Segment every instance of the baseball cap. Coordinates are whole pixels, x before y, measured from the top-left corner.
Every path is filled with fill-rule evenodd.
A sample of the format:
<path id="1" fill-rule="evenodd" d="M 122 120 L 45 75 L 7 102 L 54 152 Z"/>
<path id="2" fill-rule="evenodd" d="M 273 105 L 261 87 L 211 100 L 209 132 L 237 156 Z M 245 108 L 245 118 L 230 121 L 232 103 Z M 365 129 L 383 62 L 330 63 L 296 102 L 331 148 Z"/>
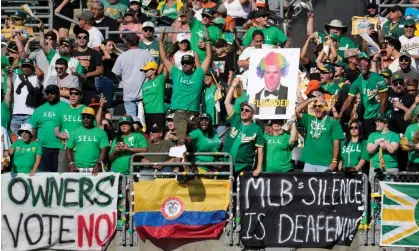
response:
<path id="1" fill-rule="evenodd" d="M 407 52 L 402 52 L 399 57 L 399 59 L 403 57 L 407 57 L 407 58 L 411 59 L 411 55 Z"/>
<path id="2" fill-rule="evenodd" d="M 319 89 L 321 85 L 319 81 L 317 80 L 310 80 L 304 93 L 306 95 L 310 94 L 313 91 Z"/>
<path id="3" fill-rule="evenodd" d="M 333 64 L 336 66 L 340 67 L 344 67 L 345 66 L 343 61 L 339 60 L 340 61 L 337 61 Z"/>
<path id="4" fill-rule="evenodd" d="M 392 76 L 392 72 L 389 68 L 386 68 L 382 69 L 379 73 L 380 75 L 386 78 L 390 77 Z"/>
<path id="5" fill-rule="evenodd" d="M 227 46 L 227 42 L 223 39 L 218 39 L 214 44 L 215 48 L 222 48 L 226 46 Z"/>
<path id="6" fill-rule="evenodd" d="M 240 108 L 242 108 L 246 106 L 249 107 L 253 112 L 254 110 L 254 109 L 251 104 L 250 104 L 247 102 L 243 102 L 240 104 Z"/>
<path id="7" fill-rule="evenodd" d="M 227 13 L 227 10 L 224 4 L 220 4 L 217 10 L 218 13 L 223 13 L 223 14 Z"/>
<path id="8" fill-rule="evenodd" d="M 173 120 L 174 116 L 174 113 L 171 113 L 167 115 L 166 120 Z"/>
<path id="9" fill-rule="evenodd" d="M 185 55 L 183 55 L 181 59 L 181 64 L 186 63 L 194 63 L 194 56 L 187 54 Z"/>
<path id="10" fill-rule="evenodd" d="M 212 9 L 208 8 L 204 8 L 202 11 L 201 15 L 208 15 L 212 17 L 213 16 L 213 12 Z"/>
<path id="11" fill-rule="evenodd" d="M 147 27 L 149 27 L 155 29 L 155 27 L 154 23 L 150 22 L 151 21 L 147 21 L 143 23 L 142 28 L 143 29 Z"/>
<path id="12" fill-rule="evenodd" d="M 359 56 L 361 54 L 359 49 L 355 48 L 350 48 L 346 50 L 344 54 L 344 58 L 347 59 L 350 57 L 357 56 Z"/>
<path id="13" fill-rule="evenodd" d="M 394 6 L 390 8 L 390 11 L 394 12 L 399 11 L 403 14 L 401 15 L 404 15 L 404 9 L 399 5 L 394 5 Z"/>
<path id="14" fill-rule="evenodd" d="M 132 3 L 136 3 L 140 4 L 140 0 L 130 0 L 129 3 L 131 4 Z"/>
<path id="15" fill-rule="evenodd" d="M 400 81 L 404 82 L 404 80 L 403 76 L 397 73 L 393 75 L 392 78 L 392 82 L 400 82 Z"/>
<path id="16" fill-rule="evenodd" d="M 269 13 L 264 9 L 258 9 L 260 10 L 256 10 L 254 13 L 254 18 L 264 17 L 269 15 Z"/>
<path id="17" fill-rule="evenodd" d="M 27 17 L 26 13 L 23 11 L 16 11 L 12 16 L 11 14 L 11 18 L 13 18 L 25 20 Z"/>
<path id="18" fill-rule="evenodd" d="M 404 27 L 412 25 L 415 25 L 416 24 L 414 19 L 405 19 L 404 22 Z"/>
<path id="19" fill-rule="evenodd" d="M 387 122 L 389 119 L 389 117 L 385 114 L 380 114 L 373 120 L 378 121 L 383 121 Z"/>
<path id="20" fill-rule="evenodd" d="M 73 46 L 73 41 L 71 39 L 67 38 L 60 38 L 59 42 L 60 44 L 61 46 L 61 44 L 66 43 L 70 45 L 71 46 Z"/>
<path id="21" fill-rule="evenodd" d="M 158 66 L 156 62 L 152 61 L 148 62 L 141 70 L 142 71 L 147 71 L 152 69 L 153 70 L 157 70 Z"/>
<path id="22" fill-rule="evenodd" d="M 186 40 L 189 41 L 189 39 L 186 33 L 178 33 L 177 36 L 177 42 L 181 42 Z"/>
<path id="23" fill-rule="evenodd" d="M 87 21 L 88 20 L 93 20 L 94 17 L 92 12 L 89 10 L 85 10 L 80 14 L 79 19 L 82 19 Z"/>
<path id="24" fill-rule="evenodd" d="M 131 116 L 127 115 L 120 117 L 118 124 L 120 125 L 120 124 L 124 123 L 128 123 L 132 125 L 133 124 L 133 120 Z"/>
<path id="25" fill-rule="evenodd" d="M 70 87 L 69 90 L 72 91 L 70 90 L 75 90 L 79 92 L 80 93 L 82 93 L 82 88 L 79 86 L 75 87 Z"/>
<path id="26" fill-rule="evenodd" d="M 367 9 L 373 8 L 377 9 L 375 8 L 378 8 L 378 5 L 376 3 L 372 2 L 371 2 L 367 4 Z"/>
<path id="27" fill-rule="evenodd" d="M 199 115 L 199 120 L 206 119 L 211 120 L 210 116 L 206 113 L 203 113 Z"/>
<path id="28" fill-rule="evenodd" d="M 163 129 L 158 126 L 157 124 L 153 124 L 153 125 L 150 131 L 152 132 L 150 133 L 159 133 L 163 132 Z"/>
<path id="29" fill-rule="evenodd" d="M 125 11 L 124 16 L 129 15 L 133 15 L 136 13 L 131 9 L 129 8 Z"/>
<path id="30" fill-rule="evenodd" d="M 321 72 L 322 73 L 335 73 L 335 71 L 334 66 L 329 64 L 326 64 L 322 67 L 318 67 L 318 68 Z"/>
<path id="31" fill-rule="evenodd" d="M 95 112 L 93 108 L 89 107 L 85 107 L 85 109 L 84 107 L 81 113 L 83 115 L 90 115 L 95 116 Z"/>
<path id="32" fill-rule="evenodd" d="M 26 131 L 32 134 L 33 134 L 33 129 L 32 125 L 28 123 L 24 123 L 24 125 L 23 123 L 18 131 L 18 135 L 20 136 L 22 132 Z"/>
<path id="33" fill-rule="evenodd" d="M 21 66 L 24 65 L 29 65 L 33 67 L 35 66 L 35 64 L 33 60 L 29 58 L 25 58 L 20 64 Z"/>
<path id="34" fill-rule="evenodd" d="M 59 90 L 60 91 L 58 86 L 54 84 L 50 84 L 52 85 L 48 85 L 45 89 L 45 93 L 54 93 L 59 94 Z"/>

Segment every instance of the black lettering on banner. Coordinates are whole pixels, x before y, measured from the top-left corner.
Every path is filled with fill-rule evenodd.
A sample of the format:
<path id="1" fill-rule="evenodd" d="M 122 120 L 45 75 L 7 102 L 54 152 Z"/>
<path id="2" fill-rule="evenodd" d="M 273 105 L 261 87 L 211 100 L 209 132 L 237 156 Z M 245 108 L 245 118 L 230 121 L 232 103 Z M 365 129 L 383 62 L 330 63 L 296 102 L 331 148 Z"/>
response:
<path id="1" fill-rule="evenodd" d="M 13 244 L 14 248 L 16 248 L 19 242 L 19 238 L 21 222 L 22 222 L 23 214 L 21 213 L 19 217 L 18 225 L 17 225 L 16 229 L 16 233 L 13 233 L 12 229 L 9 222 L 7 215 L 3 215 L 3 219 L 5 220 L 7 227 L 9 231 L 12 236 L 13 240 Z"/>
<path id="2" fill-rule="evenodd" d="M 31 215 L 30 215 L 25 219 L 24 226 L 25 235 L 29 245 L 35 245 L 42 239 L 43 235 L 43 231 L 44 229 L 42 217 L 37 214 L 33 214 Z M 32 218 L 36 218 L 37 219 L 39 224 L 39 228 L 35 228 L 36 230 L 37 231 L 32 231 L 30 230 L 34 229 L 33 227 L 29 227 L 29 222 Z M 34 233 L 39 232 L 39 236 L 37 240 L 35 241 L 33 241 L 31 236 L 30 236 L 29 232 Z"/>
<path id="3" fill-rule="evenodd" d="M 97 205 L 105 207 L 105 206 L 109 206 L 112 203 L 113 199 L 109 194 L 101 190 L 100 187 L 103 184 L 101 183 L 109 182 L 112 188 L 114 186 L 115 182 L 115 177 L 114 175 L 110 175 L 103 178 L 97 182 L 95 188 L 98 194 L 106 198 L 106 200 L 105 201 L 101 201 L 97 198 L 95 198 L 95 201 Z"/>
<path id="4" fill-rule="evenodd" d="M 56 180 L 55 177 L 50 177 L 46 179 L 48 180 L 47 181 L 50 185 L 50 189 L 48 194 L 48 198 L 49 204 L 50 206 L 52 203 L 52 201 L 54 190 L 56 195 L 56 200 L 57 206 L 60 206 L 64 193 L 64 187 L 63 182 L 64 184 L 64 178 L 60 178 L 60 185 L 58 185 Z"/>
<path id="5" fill-rule="evenodd" d="M 11 201 L 16 204 L 19 205 L 21 205 L 25 203 L 29 197 L 30 190 L 29 186 L 26 181 L 22 178 L 20 177 L 16 177 L 11 180 L 8 185 L 8 195 Z M 20 201 L 14 197 L 13 190 L 14 185 L 18 183 L 18 182 L 22 184 L 24 189 L 24 195 L 22 199 Z M 22 193 L 17 193 L 20 194 Z"/>
<path id="6" fill-rule="evenodd" d="M 44 187 L 43 189 L 43 185 L 38 185 L 38 188 L 37 193 L 35 190 L 32 179 L 28 179 L 31 191 L 32 199 L 32 206 L 35 207 L 36 207 L 40 197 L 43 203 L 44 207 L 49 207 L 50 205 L 50 201 L 48 204 L 48 198 L 49 184 L 48 180 L 45 180 L 45 188 Z M 45 189 L 45 193 L 44 190 L 44 188 Z"/>
<path id="7" fill-rule="evenodd" d="M 74 216 L 68 216 L 62 215 L 60 218 L 59 238 L 59 244 L 74 243 L 75 243 L 75 239 L 65 240 L 63 240 L 63 232 L 70 232 L 70 229 L 66 228 L 64 228 L 64 219 L 68 219 L 73 220 L 74 218 Z M 70 221 L 71 223 L 69 224 L 74 224 L 74 221 Z"/>
<path id="8" fill-rule="evenodd" d="M 335 245 L 344 245 L 349 246 L 356 234 L 363 210 L 364 203 L 362 193 L 362 175 L 356 174 L 350 175 L 342 173 L 298 173 L 262 174 L 257 178 L 247 173 L 240 177 L 240 211 L 241 223 L 240 238 L 245 247 L 284 247 L 307 248 L 331 248 Z"/>
<path id="9" fill-rule="evenodd" d="M 63 206 L 66 207 L 74 207 L 78 206 L 79 203 L 77 201 L 71 202 L 67 202 L 67 200 L 66 199 L 68 194 L 75 192 L 75 190 L 71 188 L 69 188 L 69 184 L 72 183 L 78 183 L 78 179 L 68 178 L 67 177 L 64 181 L 64 191 Z M 78 199 L 78 196 L 74 196 L 77 197 Z"/>
<path id="10" fill-rule="evenodd" d="M 51 245 L 52 241 L 50 240 L 52 240 L 52 236 L 53 230 L 52 232 L 53 227 L 52 220 L 54 218 L 58 219 L 61 218 L 57 215 L 43 214 L 42 217 L 50 218 L 49 219 L 49 232 L 48 236 L 49 236 L 48 240 L 48 244 Z"/>
<path id="11" fill-rule="evenodd" d="M 89 194 L 92 190 L 94 186 L 94 185 L 91 179 L 87 177 L 83 177 L 79 179 L 79 205 L 82 209 L 84 206 L 84 201 L 83 197 L 85 197 L 91 204 L 92 205 L 94 204 L 94 200 L 91 199 Z"/>

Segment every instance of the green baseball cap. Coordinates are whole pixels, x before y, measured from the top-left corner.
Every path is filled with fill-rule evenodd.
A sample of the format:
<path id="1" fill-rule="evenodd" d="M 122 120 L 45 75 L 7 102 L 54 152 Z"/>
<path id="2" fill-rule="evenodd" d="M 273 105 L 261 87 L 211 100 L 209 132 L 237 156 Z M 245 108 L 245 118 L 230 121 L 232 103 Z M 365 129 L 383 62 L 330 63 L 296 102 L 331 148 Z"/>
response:
<path id="1" fill-rule="evenodd" d="M 415 25 L 415 20 L 413 19 L 407 19 L 405 20 L 404 21 L 404 27 L 412 25 Z"/>
<path id="2" fill-rule="evenodd" d="M 386 78 L 391 77 L 392 77 L 392 71 L 388 68 L 384 68 L 386 69 L 382 69 L 379 74 Z"/>
<path id="3" fill-rule="evenodd" d="M 133 120 L 131 116 L 127 115 L 123 116 L 119 119 L 118 125 L 119 124 L 124 123 L 128 123 L 132 125 L 133 124 Z"/>
<path id="4" fill-rule="evenodd" d="M 393 75 L 392 78 L 392 82 L 404 81 L 404 80 L 403 76 L 397 73 Z"/>
<path id="5" fill-rule="evenodd" d="M 385 121 L 385 122 L 389 121 L 389 116 L 386 114 L 382 113 L 380 114 L 373 120 L 378 121 Z"/>
<path id="6" fill-rule="evenodd" d="M 321 72 L 322 73 L 333 73 L 334 75 L 335 71 L 334 66 L 329 64 L 326 64 L 322 67 L 318 67 L 318 68 Z"/>
<path id="7" fill-rule="evenodd" d="M 333 64 L 336 66 L 340 67 L 344 67 L 345 65 L 346 64 L 342 61 L 340 60 L 338 61 L 337 61 Z"/>
<path id="8" fill-rule="evenodd" d="M 26 20 L 27 16 L 25 12 L 23 11 L 17 11 L 12 15 L 10 16 L 13 18 L 19 19 Z"/>

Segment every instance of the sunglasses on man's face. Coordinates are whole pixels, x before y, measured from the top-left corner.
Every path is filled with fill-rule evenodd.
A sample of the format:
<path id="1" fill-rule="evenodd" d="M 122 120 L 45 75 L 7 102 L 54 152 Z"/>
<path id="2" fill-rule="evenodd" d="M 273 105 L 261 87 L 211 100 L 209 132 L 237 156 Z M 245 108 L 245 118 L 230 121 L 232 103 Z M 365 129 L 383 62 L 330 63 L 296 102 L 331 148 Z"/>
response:
<path id="1" fill-rule="evenodd" d="M 58 71 L 64 71 L 65 69 L 65 67 L 55 67 L 55 70 Z"/>
<path id="2" fill-rule="evenodd" d="M 67 48 L 71 46 L 70 45 L 66 43 L 62 43 L 61 45 L 60 43 L 60 46 L 67 47 Z"/>
<path id="3" fill-rule="evenodd" d="M 323 105 L 313 105 L 313 108 L 316 109 L 322 109 L 323 107 Z"/>
<path id="4" fill-rule="evenodd" d="M 210 19 L 212 17 L 208 15 L 202 15 L 202 18 L 206 18 Z"/>
<path id="5" fill-rule="evenodd" d="M 79 36 L 76 38 L 81 39 L 85 39 L 86 41 L 87 37 L 88 36 Z"/>
<path id="6" fill-rule="evenodd" d="M 94 118 L 93 117 L 92 115 L 82 115 L 82 118 L 83 120 L 88 119 L 90 120 Z"/>
<path id="7" fill-rule="evenodd" d="M 70 92 L 69 95 L 72 96 L 78 96 L 81 94 L 78 92 Z"/>
<path id="8" fill-rule="evenodd" d="M 405 25 L 404 28 L 413 28 L 411 29 L 415 28 L 415 25 Z"/>
<path id="9" fill-rule="evenodd" d="M 406 92 L 411 93 L 416 93 L 417 91 L 417 89 L 407 89 Z"/>
<path id="10" fill-rule="evenodd" d="M 393 82 L 392 85 L 395 86 L 399 86 L 397 85 L 403 86 L 404 84 L 404 82 L 403 81 L 399 81 L 397 82 Z"/>
<path id="11" fill-rule="evenodd" d="M 46 95 L 57 95 L 58 93 L 54 91 L 46 91 Z"/>
<path id="12" fill-rule="evenodd" d="M 146 32 L 154 32 L 154 29 L 152 28 L 143 28 L 143 31 Z"/>
<path id="13" fill-rule="evenodd" d="M 252 112 L 252 110 L 243 108 L 242 107 L 241 112 L 244 112 L 248 113 Z"/>
<path id="14" fill-rule="evenodd" d="M 399 62 L 408 62 L 406 63 L 410 62 L 410 59 L 409 58 L 403 58 L 399 59 Z"/>

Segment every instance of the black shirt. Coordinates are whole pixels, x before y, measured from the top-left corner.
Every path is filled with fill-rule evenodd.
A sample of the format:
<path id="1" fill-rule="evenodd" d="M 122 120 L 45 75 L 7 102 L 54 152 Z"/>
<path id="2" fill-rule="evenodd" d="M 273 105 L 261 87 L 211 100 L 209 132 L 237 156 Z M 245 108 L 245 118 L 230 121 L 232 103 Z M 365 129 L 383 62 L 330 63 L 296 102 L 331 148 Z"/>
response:
<path id="1" fill-rule="evenodd" d="M 96 27 L 108 27 L 109 29 L 109 31 L 118 31 L 119 29 L 117 22 L 113 19 L 107 16 L 103 16 L 105 17 L 99 22 L 95 21 L 93 25 Z M 109 35 L 109 39 L 115 42 L 116 42 L 119 40 L 119 36 L 116 34 L 112 34 L 114 35 Z M 99 29 L 103 36 L 105 39 L 105 30 L 101 29 Z"/>
<path id="2" fill-rule="evenodd" d="M 358 77 L 360 73 L 360 71 L 357 67 L 355 70 L 353 70 L 349 68 L 345 68 L 345 79 L 349 80 L 351 84 L 352 83 L 358 78 Z"/>
<path id="3" fill-rule="evenodd" d="M 234 57 L 231 55 L 227 55 L 222 57 L 214 56 L 213 58 L 212 65 L 212 69 L 215 73 L 215 77 L 217 77 L 218 81 L 222 81 L 223 83 L 227 83 L 229 75 L 229 71 L 233 71 L 234 73 L 235 67 Z"/>
<path id="4" fill-rule="evenodd" d="M 77 50 L 73 51 L 73 56 L 78 59 L 78 60 L 82 66 L 84 74 L 95 71 L 97 66 L 101 66 L 102 65 L 102 61 L 99 52 L 93 49 L 89 48 L 86 49 L 88 50 L 81 52 Z M 95 88 L 95 77 L 88 77 L 85 82 L 82 86 L 83 89 L 90 90 L 94 90 Z"/>
<path id="5" fill-rule="evenodd" d="M 399 108 L 397 112 L 392 104 L 398 98 L 400 103 L 404 105 L 404 106 L 408 108 L 412 106 L 414 102 L 415 96 L 409 94 L 405 92 L 399 93 L 401 94 L 396 93 L 391 89 L 389 89 L 388 94 L 388 98 L 387 109 L 391 111 L 390 122 L 389 126 L 391 131 L 393 131 L 397 133 L 404 133 L 406 129 L 409 125 L 411 121 L 406 121 L 404 120 L 404 116 L 405 112 Z"/>
<path id="6" fill-rule="evenodd" d="M 309 74 L 309 79 L 312 80 L 316 80 L 320 81 L 320 72 L 317 67 L 317 64 L 313 61 L 310 60 L 307 64 L 304 64 L 304 66 L 308 72 Z"/>
<path id="7" fill-rule="evenodd" d="M 108 78 L 112 80 L 112 81 L 116 81 L 116 76 L 112 71 L 112 69 L 115 63 L 118 56 L 114 53 L 112 53 L 110 54 L 111 58 L 109 59 L 107 59 L 102 61 L 103 65 L 103 76 Z M 100 55 L 101 59 L 103 56 L 102 52 Z"/>

